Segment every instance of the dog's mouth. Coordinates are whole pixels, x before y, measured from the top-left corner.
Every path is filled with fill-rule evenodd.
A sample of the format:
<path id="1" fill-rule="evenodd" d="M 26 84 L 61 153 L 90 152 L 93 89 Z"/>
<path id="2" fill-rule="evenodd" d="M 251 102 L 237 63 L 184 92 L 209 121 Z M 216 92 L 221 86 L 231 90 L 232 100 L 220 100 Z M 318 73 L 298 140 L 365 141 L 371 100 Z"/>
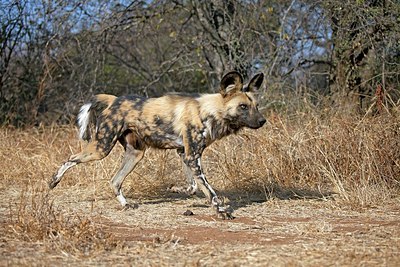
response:
<path id="1" fill-rule="evenodd" d="M 252 129 L 258 129 L 262 127 L 266 122 L 266 120 L 264 119 L 260 119 L 260 120 L 250 123 L 246 123 L 232 122 L 230 123 L 230 127 L 235 130 L 239 130 L 241 128 L 246 127 Z"/>
<path id="2" fill-rule="evenodd" d="M 262 127 L 266 122 L 266 119 L 264 118 L 262 118 L 260 119 L 256 122 L 247 126 L 249 128 L 254 129 L 258 129 Z"/>
<path id="3" fill-rule="evenodd" d="M 256 116 L 256 117 L 251 119 L 251 120 L 247 117 L 229 117 L 225 118 L 226 123 L 228 124 L 230 129 L 234 131 L 238 131 L 240 129 L 244 127 L 252 129 L 258 129 L 262 127 L 267 121 L 263 116 Z"/>
<path id="4" fill-rule="evenodd" d="M 231 129 L 236 131 L 245 126 L 246 125 L 243 125 L 240 123 L 236 121 L 230 121 L 229 126 Z"/>

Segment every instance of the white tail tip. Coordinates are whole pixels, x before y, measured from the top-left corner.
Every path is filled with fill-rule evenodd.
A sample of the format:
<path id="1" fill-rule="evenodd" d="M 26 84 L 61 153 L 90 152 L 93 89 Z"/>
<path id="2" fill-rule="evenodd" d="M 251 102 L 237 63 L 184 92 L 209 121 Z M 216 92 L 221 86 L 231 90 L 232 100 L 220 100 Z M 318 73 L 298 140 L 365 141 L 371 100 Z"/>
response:
<path id="1" fill-rule="evenodd" d="M 79 112 L 78 118 L 79 132 L 79 137 L 82 139 L 84 139 L 86 132 L 87 131 L 90 117 L 90 109 L 92 105 L 91 103 L 87 103 L 89 104 L 84 104 L 81 108 Z"/>

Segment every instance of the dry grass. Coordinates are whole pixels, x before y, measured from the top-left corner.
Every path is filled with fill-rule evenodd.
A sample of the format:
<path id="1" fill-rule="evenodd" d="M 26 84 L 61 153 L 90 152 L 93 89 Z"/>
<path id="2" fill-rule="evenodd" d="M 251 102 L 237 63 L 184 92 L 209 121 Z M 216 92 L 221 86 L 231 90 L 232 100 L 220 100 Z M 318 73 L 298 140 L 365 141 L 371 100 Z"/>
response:
<path id="1" fill-rule="evenodd" d="M 44 189 L 40 187 L 38 188 L 30 188 L 21 192 L 20 198 L 15 207 L 11 206 L 7 223 L 8 225 L 7 234 L 11 235 L 18 240 L 29 242 L 43 242 L 49 250 L 57 250 L 70 255 L 79 256 L 89 256 L 99 251 L 110 250 L 118 245 L 111 236 L 93 223 L 94 216 L 89 217 L 87 216 L 82 217 L 78 214 L 68 215 L 64 214 L 55 208 L 48 192 Z"/>
<path id="2" fill-rule="evenodd" d="M 239 136 L 230 137 L 228 142 L 221 142 L 212 147 L 212 151 L 207 159 L 211 167 L 208 171 L 218 175 L 224 182 L 224 189 L 252 193 L 256 190 L 265 193 L 267 197 L 275 197 L 284 198 L 297 196 L 302 197 L 335 196 L 336 200 L 342 203 L 356 207 L 362 207 L 379 204 L 398 195 L 400 186 L 400 145 L 399 141 L 400 123 L 398 117 L 392 115 L 362 118 L 336 116 L 327 119 L 303 114 L 289 119 L 272 114 L 269 119 L 270 123 L 269 127 L 257 132 L 245 131 Z"/>
<path id="3" fill-rule="evenodd" d="M 132 216 L 121 213 L 109 187 L 108 182 L 117 170 L 122 156 L 122 149 L 118 147 L 104 160 L 78 166 L 67 173 L 57 188 L 49 192 L 47 188 L 47 181 L 63 161 L 78 151 L 83 144 L 77 141 L 75 127 L 54 126 L 26 129 L 0 128 L 1 160 L 0 187 L 2 199 L 0 208 L 2 244 L 0 250 L 5 259 L 0 264 L 41 265 L 37 252 L 47 254 L 44 265 L 64 263 L 70 258 L 76 263 L 82 262 L 86 265 L 94 265 L 121 262 L 148 265 L 208 265 L 222 260 L 227 265 L 254 263 L 261 266 L 267 259 L 258 246 L 242 244 L 242 259 L 229 261 L 237 247 L 229 245 L 219 246 L 192 240 L 183 229 L 181 233 L 192 246 L 184 247 L 179 245 L 182 240 L 174 236 L 178 228 L 188 223 L 187 218 L 181 219 L 172 213 L 170 227 L 160 218 L 189 202 L 195 213 L 211 214 L 211 210 L 200 207 L 191 200 L 170 197 L 167 188 L 173 185 L 186 185 L 178 155 L 173 151 L 147 151 L 145 158 L 128 178 L 123 187 L 127 197 L 148 208 L 138 209 Z M 388 212 L 398 211 L 398 198 L 400 191 L 400 116 L 395 111 L 377 116 L 360 117 L 324 112 L 307 111 L 290 115 L 269 114 L 269 124 L 258 131 L 245 130 L 238 135 L 229 137 L 212 145 L 205 153 L 203 160 L 206 174 L 210 182 L 221 194 L 229 198 L 231 204 L 245 218 L 251 218 L 256 223 L 268 224 L 287 238 L 283 244 L 273 239 L 274 249 L 266 249 L 273 254 L 270 263 L 276 265 L 298 265 L 298 254 L 307 251 L 320 255 L 328 252 L 330 245 L 329 241 L 338 230 L 338 222 L 344 217 L 336 212 L 350 210 L 364 212 L 376 209 Z M 289 204 L 297 199 L 303 205 L 293 219 L 288 218 L 289 225 L 281 225 L 260 213 L 281 209 L 296 210 L 297 204 Z M 289 243 L 303 242 L 310 236 L 320 236 L 327 246 L 321 250 L 305 241 L 303 247 L 287 247 Z M 399 255 L 390 250 L 377 233 L 376 245 L 391 262 L 399 262 Z M 209 227 L 219 227 L 230 231 L 242 221 L 226 224 L 207 220 L 199 226 L 203 234 Z M 349 250 L 347 254 L 340 254 L 341 259 L 358 265 L 363 259 Z M 317 216 L 312 209 L 320 210 L 319 218 L 326 216 L 321 210 L 333 212 L 326 219 L 302 221 L 301 216 L 307 213 L 308 219 Z M 257 234 L 258 228 L 252 228 L 253 223 L 246 222 L 246 238 L 253 238 L 253 232 Z M 199 257 L 178 262 L 174 257 L 177 252 Z M 129 239 L 112 225 L 122 223 L 119 218 L 123 218 L 129 226 L 119 225 L 125 234 L 131 230 Z M 335 264 L 335 261 L 325 262 L 313 258 L 305 265 Z M 383 256 L 375 250 L 372 254 L 371 263 Z M 397 243 L 400 234 L 394 230 L 388 235 L 394 237 Z M 287 253 L 288 259 L 279 251 L 280 245 Z M 140 231 L 149 235 L 149 239 L 142 238 Z M 155 258 L 152 253 L 167 257 L 163 259 Z M 352 238 L 340 235 L 341 242 Z M 254 206 L 261 202 L 271 206 Z M 17 252 L 22 247 L 26 248 L 21 255 Z M 160 214 L 153 212 L 152 208 L 158 208 Z M 393 220 L 393 224 L 398 228 L 398 221 Z M 267 239 L 262 239 L 260 244 L 265 244 Z M 133 252 L 140 256 L 126 255 Z M 139 241 L 132 246 L 131 240 Z M 358 244 L 356 239 L 348 241 Z M 217 238 L 219 232 L 212 232 Z"/>

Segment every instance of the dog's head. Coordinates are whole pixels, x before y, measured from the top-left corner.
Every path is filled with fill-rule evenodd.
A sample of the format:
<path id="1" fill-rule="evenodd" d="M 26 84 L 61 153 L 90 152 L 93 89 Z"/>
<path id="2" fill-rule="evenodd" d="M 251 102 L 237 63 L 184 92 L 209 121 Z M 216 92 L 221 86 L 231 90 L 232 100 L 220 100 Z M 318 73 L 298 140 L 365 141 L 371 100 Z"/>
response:
<path id="1" fill-rule="evenodd" d="M 243 78 L 237 71 L 233 71 L 226 74 L 222 79 L 220 83 L 220 93 L 223 97 L 225 110 L 224 119 L 228 121 L 230 127 L 236 130 L 245 127 L 256 129 L 261 127 L 265 124 L 266 120 L 258 109 L 258 105 L 255 97 L 253 93 L 261 87 L 264 77 L 263 73 L 256 74 L 247 85 L 243 86 Z"/>

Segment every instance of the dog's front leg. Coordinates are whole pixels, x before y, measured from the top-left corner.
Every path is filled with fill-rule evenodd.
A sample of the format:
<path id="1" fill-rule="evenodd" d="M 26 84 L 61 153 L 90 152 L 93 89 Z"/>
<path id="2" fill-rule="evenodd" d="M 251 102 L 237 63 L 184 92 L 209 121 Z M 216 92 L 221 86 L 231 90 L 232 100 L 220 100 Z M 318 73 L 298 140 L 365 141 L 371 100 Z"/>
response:
<path id="1" fill-rule="evenodd" d="M 191 171 L 192 175 L 202 191 L 207 197 L 210 201 L 213 208 L 215 208 L 218 216 L 224 219 L 233 219 L 232 211 L 229 207 L 225 207 L 223 202 L 217 195 L 211 186 L 208 182 L 204 174 L 203 170 L 201 166 L 201 157 L 205 147 L 206 147 L 206 143 L 202 134 L 195 134 L 188 132 L 189 135 L 187 145 L 185 148 L 185 157 L 184 162 L 190 171 Z"/>
<path id="2" fill-rule="evenodd" d="M 208 182 L 205 176 L 201 166 L 201 154 L 196 154 L 200 157 L 195 157 L 191 156 L 186 163 L 192 172 L 195 179 L 200 188 L 210 201 L 212 206 L 216 211 L 218 216 L 224 219 L 233 219 L 231 207 L 226 207 L 221 199 L 217 195 L 211 186 Z"/>
<path id="3" fill-rule="evenodd" d="M 174 186 L 174 187 L 170 189 L 174 192 L 179 193 L 184 193 L 190 195 L 194 195 L 196 192 L 198 187 L 196 181 L 193 176 L 192 172 L 190 168 L 185 162 L 186 156 L 183 148 L 181 148 L 176 150 L 181 159 L 183 164 L 183 169 L 185 173 L 187 179 L 188 185 L 187 187 L 178 187 Z"/>

